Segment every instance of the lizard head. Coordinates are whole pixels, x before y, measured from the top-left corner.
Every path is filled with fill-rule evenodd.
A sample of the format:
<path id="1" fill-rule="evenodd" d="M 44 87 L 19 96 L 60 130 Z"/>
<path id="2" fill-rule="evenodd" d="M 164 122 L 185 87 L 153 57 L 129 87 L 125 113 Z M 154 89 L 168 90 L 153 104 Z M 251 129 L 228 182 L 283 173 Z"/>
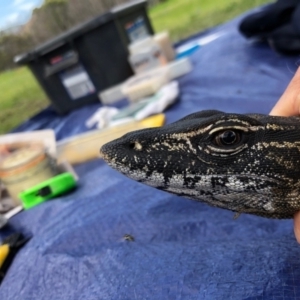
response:
<path id="1" fill-rule="evenodd" d="M 206 202 L 211 205 L 228 209 L 238 212 L 245 212 L 270 217 L 280 218 L 291 217 L 291 211 L 296 211 L 291 202 L 286 202 L 284 209 L 280 208 L 283 197 L 293 197 L 293 192 L 286 187 L 294 185 L 300 180 L 300 142 L 296 145 L 295 141 L 300 141 L 300 130 L 296 131 L 294 118 L 275 117 L 253 114 L 245 115 L 212 111 L 202 111 L 190 115 L 176 122 L 160 128 L 153 128 L 131 132 L 118 139 L 104 145 L 101 149 L 102 156 L 109 165 L 132 179 L 171 193 Z M 300 200 L 296 207 L 300 210 Z"/>

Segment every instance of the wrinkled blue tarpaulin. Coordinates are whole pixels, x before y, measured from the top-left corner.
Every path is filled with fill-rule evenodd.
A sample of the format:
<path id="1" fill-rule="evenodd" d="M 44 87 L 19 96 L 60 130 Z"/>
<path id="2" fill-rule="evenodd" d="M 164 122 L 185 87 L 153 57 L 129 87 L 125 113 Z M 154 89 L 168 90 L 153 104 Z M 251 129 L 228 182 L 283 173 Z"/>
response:
<path id="1" fill-rule="evenodd" d="M 19 252 L 0 289 L 0 299 L 198 299 L 222 300 L 227 299 L 300 299 L 300 248 L 296 243 L 292 229 L 292 220 L 271 220 L 243 214 L 235 221 L 232 212 L 211 207 L 153 189 L 130 180 L 110 168 L 101 159 L 76 167 L 81 179 L 77 191 L 67 196 L 44 204 L 15 216 L 10 223 L 10 228 L 33 236 L 30 242 Z M 210 34 L 221 31 L 226 34 L 217 40 L 203 47 L 192 56 L 194 71 L 180 80 L 180 101 L 167 112 L 167 122 L 173 121 L 195 111 L 212 108 L 226 111 L 244 113 L 253 112 L 268 113 L 286 87 L 296 69 L 298 57 L 283 57 L 273 52 L 268 46 L 248 43 L 237 31 L 238 19 L 204 34 Z M 54 128 L 59 140 L 85 130 L 83 123 L 98 106 L 93 105 L 74 112 L 62 118 L 48 109 L 21 126 L 18 131 L 47 128 Z M 124 233 L 135 237 L 135 242 L 123 241 Z"/>

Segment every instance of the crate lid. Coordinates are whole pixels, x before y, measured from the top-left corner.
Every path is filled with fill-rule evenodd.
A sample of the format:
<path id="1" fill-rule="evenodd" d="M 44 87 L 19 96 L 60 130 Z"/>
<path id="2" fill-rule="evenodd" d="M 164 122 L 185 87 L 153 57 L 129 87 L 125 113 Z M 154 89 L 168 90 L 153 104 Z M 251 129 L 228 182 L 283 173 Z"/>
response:
<path id="1" fill-rule="evenodd" d="M 64 44 L 72 42 L 76 38 L 83 35 L 88 32 L 109 22 L 110 21 L 127 14 L 135 10 L 139 7 L 143 7 L 147 4 L 147 0 L 135 0 L 125 4 L 119 5 L 113 8 L 108 12 L 80 24 L 47 41 L 28 52 L 15 56 L 14 62 L 19 65 L 26 64 L 64 45 Z"/>

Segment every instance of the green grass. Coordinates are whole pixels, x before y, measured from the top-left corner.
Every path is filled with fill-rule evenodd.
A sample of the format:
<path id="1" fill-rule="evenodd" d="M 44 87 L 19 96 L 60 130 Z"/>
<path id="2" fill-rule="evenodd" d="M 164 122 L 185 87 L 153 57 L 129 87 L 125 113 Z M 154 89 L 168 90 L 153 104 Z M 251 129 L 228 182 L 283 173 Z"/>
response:
<path id="1" fill-rule="evenodd" d="M 151 8 L 149 14 L 156 32 L 167 30 L 169 31 L 173 42 L 175 42 L 201 31 L 207 28 L 218 25 L 254 7 L 270 2 L 266 0 L 218 0 L 214 1 L 208 0 L 168 0 L 163 3 L 157 5 Z M 47 97 L 41 89 L 28 69 L 24 67 L 18 69 L 0 73 L 0 89 L 1 93 L 0 100 L 0 134 L 6 133 L 48 105 Z"/>
<path id="2" fill-rule="evenodd" d="M 0 89 L 1 93 L 0 100 L 0 134 L 6 133 L 42 109 L 48 105 L 47 99 L 44 93 L 27 68 L 23 67 L 10 71 L 0 73 Z"/>
<path id="3" fill-rule="evenodd" d="M 220 24 L 237 16 L 250 9 L 270 2 L 270 0 L 218 0 L 214 1 L 208 0 L 170 0 L 157 5 L 150 10 L 150 17 L 156 33 L 167 29 L 170 33 L 173 41 L 175 42 L 206 29 Z"/>

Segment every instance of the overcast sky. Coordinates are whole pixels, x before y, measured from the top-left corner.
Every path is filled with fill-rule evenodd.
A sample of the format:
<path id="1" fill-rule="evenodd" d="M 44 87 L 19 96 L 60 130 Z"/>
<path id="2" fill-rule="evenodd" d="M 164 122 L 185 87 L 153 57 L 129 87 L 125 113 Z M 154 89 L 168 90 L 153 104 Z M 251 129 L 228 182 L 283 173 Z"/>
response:
<path id="1" fill-rule="evenodd" d="M 18 25 L 23 24 L 30 18 L 32 10 L 36 7 L 40 6 L 42 4 L 43 0 L 0 0 L 0 30 L 4 29 Z"/>

